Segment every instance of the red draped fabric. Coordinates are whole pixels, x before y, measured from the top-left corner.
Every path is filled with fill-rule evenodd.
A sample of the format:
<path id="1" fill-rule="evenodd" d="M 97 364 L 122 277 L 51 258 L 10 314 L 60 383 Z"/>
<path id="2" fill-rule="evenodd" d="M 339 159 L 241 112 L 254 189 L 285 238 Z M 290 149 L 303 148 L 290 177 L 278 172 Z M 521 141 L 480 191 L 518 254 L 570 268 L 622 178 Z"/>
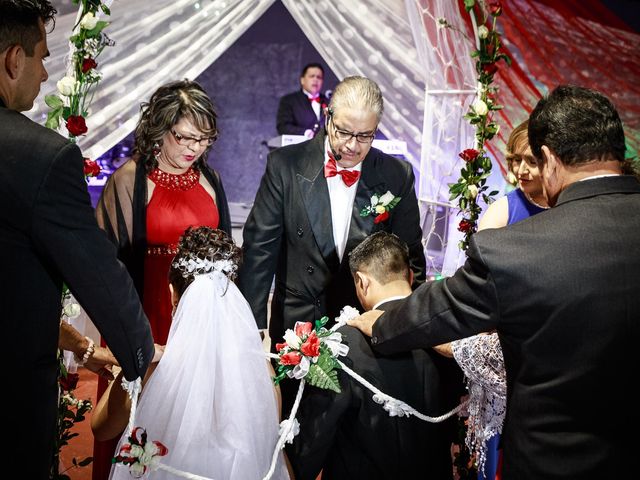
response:
<path id="1" fill-rule="evenodd" d="M 629 27 L 598 0 L 502 0 L 503 13 L 498 20 L 498 27 L 503 33 L 502 38 L 506 52 L 514 60 L 510 69 L 501 61 L 500 69 L 494 78 L 500 89 L 498 100 L 505 108 L 496 115 L 501 131 L 488 148 L 496 158 L 502 159 L 506 140 L 512 128 L 526 118 L 539 98 L 548 91 L 561 84 L 575 84 L 595 89 L 607 95 L 615 104 L 624 124 L 628 145 L 635 156 L 640 146 L 640 35 Z M 469 17 L 460 1 L 460 10 L 470 32 L 472 28 Z"/>

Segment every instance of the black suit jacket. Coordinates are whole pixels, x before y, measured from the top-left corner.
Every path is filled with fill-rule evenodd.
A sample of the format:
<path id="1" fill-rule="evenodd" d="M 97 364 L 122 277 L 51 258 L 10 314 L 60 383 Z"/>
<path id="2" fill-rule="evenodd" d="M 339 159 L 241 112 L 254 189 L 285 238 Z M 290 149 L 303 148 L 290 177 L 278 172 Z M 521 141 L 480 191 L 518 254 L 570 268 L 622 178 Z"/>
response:
<path id="1" fill-rule="evenodd" d="M 328 99 L 322 94 L 320 94 L 320 118 L 317 117 L 307 96 L 301 89 L 297 91 L 281 97 L 279 104 L 277 115 L 277 130 L 280 135 L 289 134 L 300 135 L 304 135 L 305 131 L 310 129 L 317 133 L 321 129 L 324 124 L 324 113 L 322 105 L 328 105 Z"/>
<path id="2" fill-rule="evenodd" d="M 0 294 L 2 321 L 4 365 L 17 370 L 6 385 L 20 398 L 19 409 L 22 414 L 11 413 L 4 418 L 4 432 L 11 432 L 8 456 L 19 464 L 22 478 L 47 479 L 51 462 L 57 407 L 57 352 L 63 280 L 86 310 L 109 345 L 129 379 L 143 376 L 154 351 L 150 328 L 126 269 L 116 259 L 115 248 L 97 225 L 83 173 L 83 158 L 78 147 L 51 130 L 34 123 L 21 114 L 7 108 L 0 102 L 0 254 L 3 282 Z"/>
<path id="3" fill-rule="evenodd" d="M 629 412 L 637 411 L 637 398 L 632 392 L 638 372 L 637 346 L 640 341 L 640 185 L 633 176 L 615 176 L 573 183 L 562 192 L 554 208 L 503 229 L 486 230 L 474 235 L 468 253 L 468 261 L 452 278 L 422 286 L 393 310 L 386 313 L 374 324 L 372 341 L 382 353 L 429 346 L 497 328 L 504 356 L 507 379 L 507 411 L 503 434 L 504 455 L 503 479 L 521 479 L 632 478 L 637 470 L 634 462 L 636 430 L 629 422 Z"/>
<path id="4" fill-rule="evenodd" d="M 454 437 L 456 423 L 455 416 L 441 423 L 429 423 L 414 417 L 391 417 L 373 398 L 373 394 L 341 369 L 338 373 L 342 393 L 337 393 L 307 385 L 297 418 L 300 423 L 300 432 L 287 452 L 297 480 L 314 480 L 322 468 L 322 480 L 337 479 L 431 479 L 444 480 L 452 478 L 451 443 Z M 349 356 L 341 358 L 344 363 L 383 392 L 406 403 L 428 416 L 439 416 L 455 408 L 464 392 L 463 375 L 455 361 L 440 355 L 431 349 L 414 351 L 387 356 L 372 351 L 367 337 L 352 327 L 342 327 L 343 342 L 349 345 Z M 396 302 L 388 302 L 378 308 L 383 309 Z"/>
<path id="5" fill-rule="evenodd" d="M 351 207 L 352 216 L 346 249 L 341 263 L 336 250 L 333 235 L 330 199 L 326 180 L 323 173 L 325 134 L 320 134 L 309 141 L 275 150 L 269 155 L 265 172 L 243 232 L 243 263 L 239 274 L 238 285 L 251 306 L 259 328 L 267 328 L 267 302 L 274 274 L 275 284 L 269 329 L 272 343 L 280 342 L 285 330 L 294 326 L 297 321 L 312 321 L 326 314 L 332 320 L 346 304 L 360 309 L 348 263 L 348 253 L 366 237 L 375 231 L 384 230 L 395 233 L 409 245 L 412 268 L 418 281 L 425 278 L 425 261 L 421 239 L 418 205 L 414 189 L 414 175 L 410 164 L 372 148 L 364 160 L 354 203 Z M 388 190 L 401 199 L 386 222 L 375 224 L 372 216 L 361 217 L 359 213 L 364 206 L 370 205 L 371 195 L 384 193 Z"/>

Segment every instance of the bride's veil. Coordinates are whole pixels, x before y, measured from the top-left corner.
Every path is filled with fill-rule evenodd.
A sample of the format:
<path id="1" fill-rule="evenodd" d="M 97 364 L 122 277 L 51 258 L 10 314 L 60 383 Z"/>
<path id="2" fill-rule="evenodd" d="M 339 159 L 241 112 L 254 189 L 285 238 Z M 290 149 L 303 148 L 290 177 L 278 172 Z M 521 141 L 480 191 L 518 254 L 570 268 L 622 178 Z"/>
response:
<path id="1" fill-rule="evenodd" d="M 146 429 L 149 441 L 158 440 L 168 447 L 169 452 L 160 462 L 174 468 L 218 480 L 231 479 L 261 479 L 267 473 L 278 437 L 279 424 L 276 399 L 261 341 L 250 307 L 236 286 L 220 271 L 214 270 L 209 273 L 197 275 L 182 296 L 172 323 L 165 352 L 155 371 L 144 388 L 137 408 L 135 425 Z M 274 478 L 288 478 L 281 454 Z M 128 468 L 120 466 L 115 476 L 112 468 L 112 478 L 130 478 Z M 176 478 L 161 471 L 151 474 L 151 479 Z"/>

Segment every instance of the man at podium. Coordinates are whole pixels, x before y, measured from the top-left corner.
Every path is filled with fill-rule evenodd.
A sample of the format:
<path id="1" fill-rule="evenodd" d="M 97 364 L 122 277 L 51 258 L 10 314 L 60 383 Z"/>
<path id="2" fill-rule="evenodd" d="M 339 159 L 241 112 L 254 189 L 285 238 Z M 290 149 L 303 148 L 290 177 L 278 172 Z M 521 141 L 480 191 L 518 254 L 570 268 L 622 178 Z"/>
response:
<path id="1" fill-rule="evenodd" d="M 316 134 L 324 122 L 324 110 L 328 103 L 327 98 L 319 92 L 323 86 L 324 68 L 318 63 L 310 63 L 303 68 L 300 78 L 301 89 L 297 91 L 284 96 L 280 100 L 277 116 L 277 130 L 280 135 L 290 134 L 295 135 L 303 135 L 310 139 Z"/>

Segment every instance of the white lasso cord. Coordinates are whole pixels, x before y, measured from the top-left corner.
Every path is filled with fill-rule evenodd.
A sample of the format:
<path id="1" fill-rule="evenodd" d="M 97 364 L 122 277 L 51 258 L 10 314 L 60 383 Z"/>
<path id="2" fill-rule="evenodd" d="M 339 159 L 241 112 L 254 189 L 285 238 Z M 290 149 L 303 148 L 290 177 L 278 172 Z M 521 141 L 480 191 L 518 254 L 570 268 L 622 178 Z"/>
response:
<path id="1" fill-rule="evenodd" d="M 421 413 L 409 405 L 382 392 L 358 374 L 352 370 L 339 360 L 336 359 L 344 371 L 365 387 L 374 393 L 373 399 L 377 403 L 382 404 L 384 409 L 388 412 L 390 416 L 406 416 L 413 415 L 422 420 L 432 423 L 439 423 L 449 418 L 467 406 L 468 400 L 464 402 L 445 414 L 437 417 L 432 417 Z"/>
<path id="2" fill-rule="evenodd" d="M 268 471 L 263 480 L 270 480 L 275 470 L 278 454 L 283 448 L 288 437 L 294 429 L 297 423 L 296 416 L 300 403 L 305 384 L 304 379 L 301 379 L 297 393 L 290 415 L 285 421 L 281 422 L 282 430 L 274 451 L 269 471 Z M 297 432 L 291 437 L 291 442 L 293 438 Z M 267 354 L 268 356 L 272 356 L 273 354 Z M 277 359 L 278 356 L 274 355 Z"/>

